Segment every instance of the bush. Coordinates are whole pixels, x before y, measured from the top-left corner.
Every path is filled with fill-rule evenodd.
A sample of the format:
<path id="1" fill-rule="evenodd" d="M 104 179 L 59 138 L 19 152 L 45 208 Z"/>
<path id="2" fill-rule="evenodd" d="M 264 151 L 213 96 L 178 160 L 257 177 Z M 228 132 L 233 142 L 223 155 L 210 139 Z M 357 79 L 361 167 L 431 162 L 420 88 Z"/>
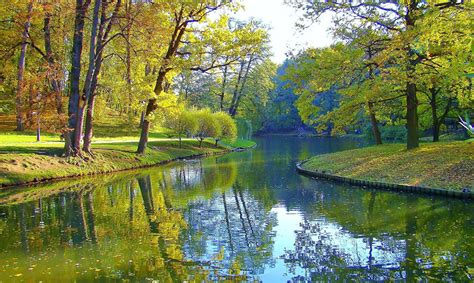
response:
<path id="1" fill-rule="evenodd" d="M 182 147 L 182 136 L 191 136 L 195 134 L 197 130 L 198 124 L 196 118 L 192 114 L 185 110 L 179 112 L 176 116 L 168 118 L 166 122 L 168 127 L 174 131 L 178 137 L 179 141 L 179 146 Z"/>
<path id="2" fill-rule="evenodd" d="M 235 121 L 234 120 L 228 113 L 224 112 L 218 112 L 213 114 L 214 118 L 219 124 L 221 128 L 220 134 L 215 136 L 214 135 L 215 140 L 215 144 L 217 147 L 218 142 L 222 139 L 226 138 L 227 139 L 235 139 L 237 136 L 237 126 Z"/>
<path id="3" fill-rule="evenodd" d="M 197 123 L 197 127 L 195 135 L 199 142 L 199 146 L 202 147 L 203 140 L 207 137 L 216 137 L 221 135 L 221 127 L 217 120 L 211 112 L 207 109 L 202 109 L 204 110 L 199 110 L 192 113 L 192 117 L 193 116 Z"/>

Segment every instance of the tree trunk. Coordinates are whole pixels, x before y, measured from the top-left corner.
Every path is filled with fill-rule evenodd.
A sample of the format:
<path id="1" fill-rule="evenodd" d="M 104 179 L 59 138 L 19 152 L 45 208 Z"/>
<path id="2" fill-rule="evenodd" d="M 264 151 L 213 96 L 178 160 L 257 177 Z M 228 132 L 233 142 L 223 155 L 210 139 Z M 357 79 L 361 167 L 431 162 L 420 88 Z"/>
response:
<path id="1" fill-rule="evenodd" d="M 437 89 L 434 87 L 430 89 L 431 96 L 430 103 L 430 104 L 432 112 L 433 128 L 433 142 L 437 142 L 439 141 L 440 133 L 440 128 L 443 123 L 444 123 L 447 116 L 451 108 L 452 100 L 453 102 L 453 97 L 449 97 L 447 101 L 446 108 L 445 106 L 444 111 L 441 116 L 438 117 L 437 95 L 439 93 L 440 89 L 440 88 Z"/>
<path id="2" fill-rule="evenodd" d="M 413 59 L 413 52 L 409 43 L 406 48 L 408 62 L 406 71 L 408 80 L 406 84 L 406 103 L 407 111 L 406 115 L 407 139 L 407 149 L 413 149 L 419 147 L 418 124 L 418 116 L 417 109 L 418 105 L 417 94 L 417 84 L 413 81 L 415 74 L 415 69 L 418 62 L 419 58 Z M 418 1 L 411 0 L 408 4 L 407 8 L 408 8 L 405 18 L 406 25 L 408 31 L 414 30 L 417 13 L 417 9 Z"/>
<path id="3" fill-rule="evenodd" d="M 433 121 L 433 142 L 439 142 L 440 130 L 440 128 L 441 124 L 436 121 Z"/>
<path id="4" fill-rule="evenodd" d="M 84 83 L 83 94 L 79 102 L 76 115 L 77 119 L 76 120 L 75 130 L 74 149 L 78 154 L 81 150 L 80 147 L 83 130 L 85 105 L 89 103 L 89 98 L 91 97 L 92 79 L 94 72 L 95 74 L 96 50 L 96 44 L 98 40 L 97 36 L 99 20 L 99 12 L 101 4 L 101 0 L 95 0 L 90 41 L 89 52 L 89 64 Z M 90 150 L 90 144 L 86 147 Z M 92 127 L 92 121 L 89 121 L 89 122 Z"/>
<path id="5" fill-rule="evenodd" d="M 223 80 L 221 88 L 221 92 L 219 95 L 220 100 L 219 101 L 219 107 L 220 111 L 224 111 L 224 107 L 223 105 L 225 93 L 225 91 L 227 79 L 228 65 L 225 65 L 224 67 L 223 76 Z M 228 60 L 228 56 L 226 56 L 226 61 Z"/>
<path id="6" fill-rule="evenodd" d="M 94 74 L 92 78 L 91 87 L 91 94 L 87 101 L 87 106 L 85 126 L 84 135 L 84 141 L 83 150 L 91 155 L 91 143 L 93 135 L 93 118 L 94 110 L 96 95 L 96 89 L 98 81 L 98 76 L 100 72 L 102 63 L 102 52 L 97 53 L 97 59 Z"/>
<path id="7" fill-rule="evenodd" d="M 182 139 L 180 135 L 179 138 L 179 147 L 182 148 Z"/>
<path id="8" fill-rule="evenodd" d="M 150 125 L 150 121 L 146 118 L 145 118 L 142 124 L 142 128 L 139 142 L 138 146 L 137 153 L 142 154 L 144 153 L 147 145 L 148 139 L 149 129 Z"/>
<path id="9" fill-rule="evenodd" d="M 126 47 L 126 80 L 128 96 L 129 100 L 127 112 L 130 120 L 132 119 L 132 105 L 133 101 L 132 90 L 132 85 L 131 62 L 131 45 L 130 43 L 132 22 L 131 15 L 132 0 L 129 0 L 126 4 L 125 8 L 127 21 L 127 27 L 125 31 Z"/>
<path id="10" fill-rule="evenodd" d="M 22 38 L 21 50 L 19 59 L 18 64 L 17 83 L 16 96 L 15 103 L 16 101 L 16 131 L 23 131 L 24 129 L 23 121 L 22 104 L 22 95 L 24 84 L 24 74 L 26 58 L 27 44 L 28 46 L 27 40 L 29 37 L 29 31 L 31 24 L 31 18 L 33 7 L 33 1 L 31 0 L 27 6 L 27 18 L 24 27 Z"/>
<path id="11" fill-rule="evenodd" d="M 382 143 L 382 139 L 380 131 L 378 126 L 378 122 L 376 118 L 375 112 L 373 108 L 374 104 L 370 99 L 367 103 L 368 110 L 373 134 L 376 145 L 381 145 Z M 374 71 L 372 63 L 368 65 L 369 71 L 369 79 L 373 82 L 375 79 Z M 372 48 L 369 44 L 366 51 L 369 60 L 372 60 L 374 53 Z"/>
<path id="12" fill-rule="evenodd" d="M 245 64 L 245 60 L 240 63 L 240 67 L 238 75 L 236 82 L 236 84 L 234 88 L 233 95 L 230 107 L 228 113 L 232 116 L 235 111 L 236 110 L 234 110 L 237 99 L 237 97 L 239 93 L 239 88 L 240 82 L 242 78 L 244 68 Z"/>
<path id="13" fill-rule="evenodd" d="M 91 144 L 93 133 L 93 117 L 95 100 L 96 96 L 94 95 L 90 97 L 89 96 L 87 107 L 86 115 L 85 128 L 84 135 L 83 150 L 88 153 L 91 154 Z"/>
<path id="14" fill-rule="evenodd" d="M 381 145 L 382 143 L 382 139 L 380 131 L 378 126 L 378 122 L 376 118 L 375 114 L 373 110 L 373 104 L 374 103 L 370 102 L 368 104 L 369 113 L 371 124 L 372 130 L 374 137 L 376 145 Z"/>
<path id="15" fill-rule="evenodd" d="M 176 54 L 181 43 L 181 40 L 187 28 L 188 21 L 186 21 L 179 23 L 182 19 L 183 13 L 182 9 L 177 16 L 180 18 L 176 24 L 170 40 L 168 46 L 166 53 L 163 59 L 165 63 L 159 68 L 154 90 L 155 95 L 158 96 L 161 94 L 165 86 L 166 74 L 173 69 L 168 66 L 169 62 Z M 148 140 L 148 136 L 150 124 L 149 116 L 153 111 L 157 109 L 156 98 L 148 99 L 147 110 L 146 108 L 145 118 L 142 127 L 141 134 L 137 150 L 137 153 L 144 153 L 147 145 Z"/>
<path id="16" fill-rule="evenodd" d="M 83 149 L 91 155 L 91 143 L 93 135 L 93 117 L 96 94 L 96 90 L 99 76 L 103 60 L 103 51 L 108 39 L 109 33 L 114 20 L 117 16 L 121 4 L 121 0 L 117 0 L 112 16 L 108 17 L 107 8 L 110 2 L 98 0 L 96 0 L 96 6 L 94 9 L 93 29 L 91 33 L 91 38 L 97 37 L 97 41 L 95 45 L 91 42 L 91 47 L 90 45 L 91 52 L 95 54 L 95 57 L 90 56 L 90 60 L 92 60 L 92 64 L 90 63 L 88 72 L 88 78 L 90 78 L 90 83 L 85 85 L 84 93 L 85 93 L 87 101 L 87 107 L 84 137 L 84 144 Z M 100 23 L 97 30 L 99 3 L 102 7 Z M 89 73 L 92 68 L 92 72 L 89 75 Z M 94 27 L 96 30 L 94 33 Z"/>
<path id="17" fill-rule="evenodd" d="M 233 118 L 237 113 L 238 108 L 243 95 L 243 91 L 246 84 L 246 83 L 253 59 L 253 55 L 250 55 L 250 57 L 247 63 L 247 67 L 246 67 L 244 75 L 242 77 L 242 83 L 239 90 L 234 103 L 233 104 L 232 109 L 230 113 L 230 114 Z M 238 83 L 237 86 L 238 88 Z"/>
<path id="18" fill-rule="evenodd" d="M 416 82 L 408 81 L 406 85 L 406 94 L 407 112 L 406 116 L 407 122 L 406 121 L 407 133 L 407 149 L 413 149 L 419 147 L 418 124 L 418 115 L 417 111 L 418 103 L 416 91 L 417 91 Z M 415 64 L 411 61 L 408 68 L 409 80 L 411 80 L 414 73 Z"/>
<path id="19" fill-rule="evenodd" d="M 45 14 L 43 30 L 44 32 L 44 42 L 46 57 L 47 62 L 51 73 L 49 74 L 51 86 L 55 99 L 56 109 L 57 114 L 61 116 L 63 114 L 62 95 L 62 91 L 60 82 L 58 77 L 60 71 L 55 64 L 55 60 L 53 54 L 51 42 L 51 25 L 50 27 L 51 19 L 51 13 L 47 12 Z"/>
<path id="20" fill-rule="evenodd" d="M 74 34 L 73 39 L 72 56 L 70 78 L 70 93 L 68 107 L 68 129 L 76 129 L 77 111 L 79 106 L 80 86 L 81 62 L 83 43 L 84 23 L 87 10 L 91 0 L 76 0 Z M 73 150 L 77 148 L 75 136 L 76 136 L 75 130 L 68 131 L 70 138 L 65 138 L 65 145 L 66 155 L 71 155 Z M 76 133 L 80 137 L 81 133 Z M 72 144 L 68 144 L 69 141 Z"/>
<path id="21" fill-rule="evenodd" d="M 33 115 L 34 99 L 34 94 L 33 85 L 31 84 L 29 85 L 28 98 L 28 106 L 26 116 L 26 123 L 27 127 L 31 127 L 33 124 Z"/>
<path id="22" fill-rule="evenodd" d="M 145 111 L 142 111 L 141 114 L 139 127 L 142 128 L 145 117 Z"/>
<path id="23" fill-rule="evenodd" d="M 142 154 L 145 150 L 147 146 L 149 130 L 150 126 L 150 119 L 149 115 L 157 108 L 156 99 L 149 99 L 145 113 L 144 119 L 142 124 L 142 128 L 139 142 L 138 146 L 137 153 Z M 154 92 L 158 95 L 162 92 L 163 85 L 166 74 L 163 68 L 160 68 L 156 83 Z"/>
<path id="24" fill-rule="evenodd" d="M 438 142 L 439 140 L 440 123 L 439 123 L 437 115 L 437 101 L 436 99 L 437 93 L 435 89 L 436 88 L 430 88 L 430 92 L 431 96 L 430 104 L 432 112 L 433 133 L 433 142 Z"/>

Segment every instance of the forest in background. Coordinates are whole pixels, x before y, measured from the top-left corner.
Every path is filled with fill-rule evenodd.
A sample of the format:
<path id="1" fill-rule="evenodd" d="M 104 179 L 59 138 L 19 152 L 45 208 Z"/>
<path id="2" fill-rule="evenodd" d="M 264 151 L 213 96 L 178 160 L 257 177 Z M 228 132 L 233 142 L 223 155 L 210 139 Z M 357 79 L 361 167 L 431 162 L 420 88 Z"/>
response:
<path id="1" fill-rule="evenodd" d="M 315 24 L 323 13 L 333 13 L 333 23 L 331 31 L 336 43 L 326 48 L 309 48 L 290 54 L 285 62 L 278 64 L 271 61 L 268 27 L 256 20 L 240 21 L 232 17 L 233 13 L 243 7 L 236 1 L 203 1 L 117 0 L 11 1 L 1 0 L 0 109 L 3 120 L 14 119 L 16 131 L 38 128 L 64 135 L 68 154 L 90 151 L 95 121 L 120 118 L 131 127 L 141 129 L 137 153 L 145 150 L 149 133 L 155 127 L 168 126 L 183 112 L 205 109 L 215 112 L 224 112 L 255 133 L 313 133 L 331 135 L 364 133 L 379 144 L 384 140 L 406 140 L 408 149 L 417 147 L 421 136 L 431 136 L 435 142 L 448 130 L 467 138 L 467 133 L 458 124 L 458 118 L 472 116 L 474 103 L 472 88 L 473 65 L 472 20 L 472 5 L 463 1 L 400 1 L 396 3 L 379 3 L 368 1 L 358 3 L 318 2 L 299 0 L 286 1 L 289 6 L 305 13 L 298 23 L 298 28 L 303 29 L 310 24 Z"/>

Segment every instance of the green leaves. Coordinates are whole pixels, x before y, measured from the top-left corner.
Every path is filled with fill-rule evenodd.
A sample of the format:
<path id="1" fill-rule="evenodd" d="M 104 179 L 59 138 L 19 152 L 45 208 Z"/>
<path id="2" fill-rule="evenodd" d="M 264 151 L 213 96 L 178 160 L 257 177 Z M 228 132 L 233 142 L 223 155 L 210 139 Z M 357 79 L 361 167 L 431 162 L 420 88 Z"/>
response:
<path id="1" fill-rule="evenodd" d="M 228 139 L 235 139 L 237 136 L 237 126 L 235 121 L 234 120 L 228 113 L 224 112 L 218 112 L 213 114 L 214 118 L 215 119 L 216 119 L 221 128 L 220 135 L 215 136 L 216 138 L 221 139 L 225 138 Z"/>

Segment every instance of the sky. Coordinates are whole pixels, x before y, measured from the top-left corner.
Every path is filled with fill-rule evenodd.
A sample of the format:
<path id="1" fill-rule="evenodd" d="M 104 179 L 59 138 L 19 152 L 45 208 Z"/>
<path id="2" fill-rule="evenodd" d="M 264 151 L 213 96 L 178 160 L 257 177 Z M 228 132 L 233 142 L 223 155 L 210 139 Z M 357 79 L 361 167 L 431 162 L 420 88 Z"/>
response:
<path id="1" fill-rule="evenodd" d="M 293 8 L 284 4 L 284 0 L 241 0 L 242 5 L 246 8 L 236 14 L 236 18 L 243 20 L 253 18 L 261 20 L 264 24 L 270 27 L 270 32 L 271 46 L 273 55 L 272 60 L 276 63 L 282 63 L 286 57 L 287 52 L 300 50 L 305 47 L 324 47 L 329 46 L 332 42 L 332 38 L 330 34 L 327 30 L 331 23 L 331 16 L 328 14 L 322 16 L 319 22 L 315 23 L 309 28 L 302 32 L 296 29 L 295 24 L 299 17 L 297 11 Z"/>

